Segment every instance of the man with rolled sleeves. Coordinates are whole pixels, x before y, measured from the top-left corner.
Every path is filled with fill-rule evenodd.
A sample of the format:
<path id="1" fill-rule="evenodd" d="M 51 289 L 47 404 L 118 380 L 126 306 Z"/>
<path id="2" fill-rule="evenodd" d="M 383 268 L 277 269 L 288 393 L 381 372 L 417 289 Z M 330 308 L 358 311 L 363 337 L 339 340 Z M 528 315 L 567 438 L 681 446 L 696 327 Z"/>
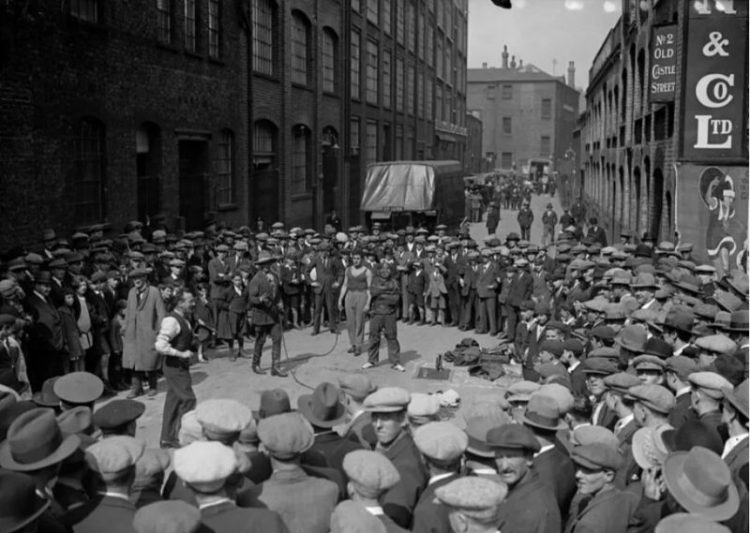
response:
<path id="1" fill-rule="evenodd" d="M 454 480 L 436 490 L 436 498 L 446 510 L 452 532 L 493 533 L 497 531 L 497 518 L 499 509 L 507 494 L 507 488 L 504 484 L 480 477 L 467 477 Z"/>
<path id="2" fill-rule="evenodd" d="M 499 509 L 497 527 L 504 533 L 524 533 L 532 531 L 538 533 L 559 533 L 561 529 L 560 511 L 552 489 L 541 481 L 533 466 L 533 457 L 541 448 L 533 433 L 525 426 L 518 424 L 507 424 L 487 431 L 486 443 L 494 452 L 498 475 L 501 481 L 508 486 L 508 494 Z"/>
<path id="3" fill-rule="evenodd" d="M 349 480 L 348 490 L 351 501 L 361 506 L 370 514 L 378 519 L 387 533 L 400 533 L 408 531 L 394 522 L 384 511 L 381 505 L 383 495 L 400 481 L 400 474 L 391 461 L 381 453 L 367 450 L 357 450 L 349 453 L 344 457 L 343 468 Z"/>
<path id="4" fill-rule="evenodd" d="M 310 476 L 304 471 L 300 463 L 302 454 L 314 445 L 314 436 L 312 428 L 300 413 L 290 412 L 265 418 L 258 423 L 257 430 L 258 437 L 270 458 L 273 471 L 270 478 L 261 483 L 241 492 L 237 496 L 237 504 L 241 507 L 263 507 L 278 512 L 290 533 L 327 533 L 331 514 L 338 500 L 339 489 L 335 482 Z"/>
<path id="5" fill-rule="evenodd" d="M 400 475 L 400 481 L 387 491 L 381 499 L 384 512 L 400 526 L 406 528 L 410 527 L 415 507 L 423 490 L 427 484 L 427 475 L 421 460 L 421 455 L 407 429 L 408 424 L 406 414 L 410 398 L 409 392 L 399 387 L 383 387 L 365 398 L 364 407 L 370 413 L 377 440 L 375 450 L 383 454 L 394 464 Z"/>
<path id="6" fill-rule="evenodd" d="M 175 310 L 162 320 L 155 344 L 157 352 L 164 358 L 163 371 L 167 385 L 167 389 L 162 417 L 161 447 L 178 447 L 178 434 L 182 415 L 195 408 L 196 402 L 190 374 L 190 359 L 193 354 L 193 331 L 189 320 L 195 305 L 195 296 L 188 290 L 178 290 L 175 295 Z"/>
<path id="7" fill-rule="evenodd" d="M 574 501 L 579 503 L 577 508 L 572 508 L 564 533 L 625 533 L 638 504 L 639 496 L 633 493 L 616 488 L 614 484 L 615 474 L 622 463 L 622 459 L 618 451 L 613 446 L 598 442 L 573 448 L 571 458 L 576 466 L 576 475 L 578 491 Z"/>
<path id="8" fill-rule="evenodd" d="M 145 449 L 143 442 L 127 436 L 113 436 L 93 444 L 86 449 L 86 462 L 93 473 L 96 495 L 82 507 L 71 509 L 65 521 L 72 524 L 73 533 L 99 533 L 103 531 L 115 533 L 129 533 L 133 531 L 131 524 L 137 510 L 130 500 L 130 492 L 135 476 L 135 464 L 143 454 Z"/>
<path id="9" fill-rule="evenodd" d="M 448 508 L 435 503 L 435 495 L 437 490 L 460 477 L 463 455 L 468 445 L 468 437 L 466 433 L 450 422 L 430 422 L 418 428 L 413 434 L 414 442 L 421 453 L 428 472 L 429 478 L 428 484 L 415 507 L 412 531 L 416 533 L 450 533 L 449 517 Z"/>
<path id="10" fill-rule="evenodd" d="M 176 474 L 194 494 L 201 513 L 201 522 L 213 531 L 231 531 L 237 533 L 289 533 L 278 513 L 271 510 L 259 508 L 249 509 L 239 508 L 230 498 L 225 486 L 227 480 L 238 468 L 237 458 L 233 449 L 218 442 L 197 441 L 175 451 L 173 458 L 173 466 Z"/>

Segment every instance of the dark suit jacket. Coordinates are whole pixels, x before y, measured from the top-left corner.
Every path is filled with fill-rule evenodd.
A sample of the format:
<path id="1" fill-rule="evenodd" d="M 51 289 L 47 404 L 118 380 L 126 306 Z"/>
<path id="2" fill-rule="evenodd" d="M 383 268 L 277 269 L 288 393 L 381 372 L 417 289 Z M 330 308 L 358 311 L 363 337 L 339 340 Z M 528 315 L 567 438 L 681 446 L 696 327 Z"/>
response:
<path id="1" fill-rule="evenodd" d="M 230 502 L 214 505 L 201 510 L 203 528 L 198 532 L 210 533 L 221 533 L 230 531 L 234 533 L 290 533 L 278 513 L 266 509 L 254 508 L 240 508 Z"/>
<path id="2" fill-rule="evenodd" d="M 132 521 L 136 511 L 135 506 L 129 501 L 108 496 L 101 496 L 74 510 L 69 515 L 65 522 L 71 523 L 74 533 L 133 533 Z"/>
<path id="3" fill-rule="evenodd" d="M 588 229 L 587 237 L 594 242 L 599 243 L 603 247 L 607 247 L 607 238 L 605 230 L 600 226 L 593 226 Z"/>
<path id="4" fill-rule="evenodd" d="M 220 297 L 223 285 L 217 282 L 220 280 L 228 280 L 231 273 L 231 268 L 227 259 L 223 264 L 218 258 L 214 258 L 209 261 L 207 266 L 210 285 L 209 297 L 213 299 Z"/>
<path id="5" fill-rule="evenodd" d="M 325 459 L 328 467 L 334 468 L 346 478 L 343 468 L 343 460 L 347 453 L 355 450 L 362 449 L 361 445 L 350 440 L 340 436 L 332 431 L 328 433 L 316 434 L 315 441 L 310 451 L 314 451 L 320 453 Z"/>
<path id="6" fill-rule="evenodd" d="M 374 448 L 377 442 L 377 439 L 371 425 L 371 417 L 369 412 L 363 412 L 352 421 L 347 428 L 343 436 L 347 439 L 351 441 L 360 443 L 363 448 L 370 450 Z"/>
<path id="7" fill-rule="evenodd" d="M 260 271 L 250 280 L 247 289 L 247 296 L 249 304 L 251 308 L 253 325 L 271 325 L 279 322 L 279 312 L 277 306 L 281 300 L 280 289 L 269 282 L 264 272 Z M 266 297 L 265 301 L 261 302 L 262 295 Z"/>
<path id="8" fill-rule="evenodd" d="M 620 533 L 625 532 L 638 504 L 639 497 L 632 493 L 614 488 L 603 491 L 594 496 L 588 504 L 576 512 L 572 508 L 564 533 Z"/>
<path id="9" fill-rule="evenodd" d="M 52 351 L 56 352 L 62 350 L 64 346 L 62 326 L 62 321 L 60 315 L 49 299 L 45 301 L 36 294 L 32 292 L 27 297 L 26 301 L 28 312 L 32 316 L 33 322 L 29 331 L 29 342 L 35 351 L 39 351 L 48 352 Z"/>
<path id="10" fill-rule="evenodd" d="M 542 453 L 534 458 L 534 467 L 541 481 L 552 489 L 559 508 L 561 516 L 565 516 L 576 489 L 575 468 L 572 461 L 566 452 L 556 444 L 553 448 Z"/>
<path id="11" fill-rule="evenodd" d="M 412 436 L 404 432 L 388 449 L 382 452 L 391 461 L 399 472 L 401 478 L 399 482 L 382 496 L 381 501 L 384 512 L 389 516 L 400 526 L 406 528 L 410 527 L 414 510 L 421 494 L 427 483 L 427 475 L 424 469 L 420 453 L 413 441 Z"/>
<path id="12" fill-rule="evenodd" d="M 736 445 L 724 459 L 725 463 L 729 466 L 731 473 L 732 471 L 733 478 L 739 477 L 744 483 L 747 488 L 748 482 L 748 438 L 746 438 Z"/>
<path id="13" fill-rule="evenodd" d="M 698 419 L 691 407 L 690 391 L 677 396 L 675 400 L 675 406 L 670 413 L 668 417 L 668 423 L 678 430 L 686 422 Z"/>
<path id="14" fill-rule="evenodd" d="M 448 520 L 448 508 L 441 504 L 435 502 L 435 490 L 460 477 L 458 474 L 453 474 L 429 484 L 428 484 L 421 496 L 414 511 L 414 516 L 412 530 L 415 533 L 451 533 L 452 530 Z"/>
<path id="15" fill-rule="evenodd" d="M 527 473 L 517 484 L 510 489 L 505 500 L 500 504 L 498 527 L 504 533 L 560 533 L 562 528 L 559 509 L 552 489 L 543 483 L 532 467 Z"/>
<path id="16" fill-rule="evenodd" d="M 586 383 L 586 376 L 583 370 L 583 365 L 581 362 L 570 374 L 570 378 L 572 387 L 572 391 L 574 396 L 588 396 L 589 392 Z"/>
<path id="17" fill-rule="evenodd" d="M 314 267 L 316 271 L 316 281 L 320 284 L 314 288 L 314 293 L 319 294 L 331 291 L 337 291 L 331 286 L 336 281 L 340 286 L 343 282 L 344 274 L 344 269 L 342 263 L 337 257 L 329 256 L 326 261 L 322 257 L 318 255 L 309 264 L 307 270 L 308 276 Z"/>
<path id="18" fill-rule="evenodd" d="M 494 298 L 496 295 L 497 283 L 496 279 L 498 275 L 497 266 L 493 263 L 489 263 L 485 272 L 485 265 L 480 265 L 479 268 L 476 282 L 477 294 L 479 298 Z"/>
<path id="19" fill-rule="evenodd" d="M 508 296 L 508 304 L 518 308 L 524 300 L 528 300 L 531 296 L 533 288 L 533 281 L 531 276 L 528 272 L 522 271 L 517 273 L 512 282 Z"/>

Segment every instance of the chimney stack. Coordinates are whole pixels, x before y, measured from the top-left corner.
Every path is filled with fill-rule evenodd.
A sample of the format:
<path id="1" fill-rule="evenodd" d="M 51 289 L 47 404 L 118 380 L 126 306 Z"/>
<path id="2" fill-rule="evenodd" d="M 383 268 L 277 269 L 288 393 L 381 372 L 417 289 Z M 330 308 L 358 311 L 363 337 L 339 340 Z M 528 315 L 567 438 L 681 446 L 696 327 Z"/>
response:
<path id="1" fill-rule="evenodd" d="M 508 55 L 507 45 L 503 45 L 502 60 L 502 68 L 507 70 L 508 66 Z"/>
<path id="2" fill-rule="evenodd" d="M 482 64 L 482 68 L 485 69 L 488 67 L 488 63 L 487 62 L 483 62 Z"/>
<path id="3" fill-rule="evenodd" d="M 567 83 L 570 87 L 575 88 L 575 66 L 574 61 L 570 61 L 569 63 L 568 70 L 568 78 Z"/>
<path id="4" fill-rule="evenodd" d="M 516 69 L 516 61 L 515 56 L 514 54 L 511 58 L 510 68 L 512 69 Z"/>

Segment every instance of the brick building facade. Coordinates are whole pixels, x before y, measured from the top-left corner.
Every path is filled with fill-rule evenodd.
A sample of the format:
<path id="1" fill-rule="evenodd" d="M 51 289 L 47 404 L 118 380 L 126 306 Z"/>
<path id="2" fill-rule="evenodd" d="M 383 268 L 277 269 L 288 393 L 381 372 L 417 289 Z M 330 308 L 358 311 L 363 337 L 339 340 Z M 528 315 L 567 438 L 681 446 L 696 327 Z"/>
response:
<path id="1" fill-rule="evenodd" d="M 117 234 L 126 222 L 162 211 L 170 215 L 170 224 L 188 229 L 203 228 L 204 218 L 214 211 L 233 223 L 243 222 L 247 195 L 238 176 L 247 175 L 247 136 L 242 86 L 246 48 L 236 14 L 227 4 L 212 0 L 169 2 L 139 0 L 127 3 L 80 0 L 73 2 L 26 2 L 28 9 L 16 9 L 24 3 L 5 3 L 2 26 L 5 49 L 0 66 L 0 176 L 0 204 L 4 231 L 0 231 L 0 248 L 38 241 L 42 227 L 55 227 L 62 231 L 97 222 L 109 222 Z"/>
<path id="2" fill-rule="evenodd" d="M 485 63 L 481 69 L 468 69 L 467 92 L 467 104 L 470 112 L 477 113 L 483 123 L 483 152 L 493 168 L 504 169 L 516 168 L 520 171 L 527 165 L 530 159 L 551 159 L 553 167 L 559 166 L 566 153 L 573 145 L 572 135 L 579 112 L 579 91 L 575 89 L 574 66 L 569 64 L 569 78 L 566 84 L 565 76 L 553 76 L 530 64 L 517 63 L 514 55 L 509 62 L 507 46 L 502 54 L 502 68 L 488 67 Z"/>
<path id="3" fill-rule="evenodd" d="M 623 231 L 629 231 L 641 237 L 648 235 L 659 241 L 679 241 L 682 234 L 706 231 L 696 227 L 703 223 L 696 206 L 678 200 L 678 192 L 680 165 L 718 163 L 717 159 L 682 157 L 680 146 L 687 137 L 685 112 L 685 93 L 695 89 L 684 85 L 686 70 L 700 66 L 687 64 L 688 19 L 703 11 L 706 16 L 731 16 L 723 11 L 711 13 L 712 2 L 686 2 L 671 0 L 640 4 L 624 0 L 622 16 L 606 37 L 589 70 L 589 84 L 586 95 L 586 110 L 582 117 L 580 140 L 582 151 L 573 195 L 581 196 L 613 238 Z M 672 101 L 653 101 L 651 84 L 658 81 L 654 76 L 654 30 L 668 28 L 674 36 L 674 84 Z M 739 47 L 739 65 L 744 64 L 744 81 L 738 80 L 738 90 L 746 92 L 747 82 L 747 43 Z M 704 243 L 696 242 L 696 257 L 705 259 Z M 746 203 L 748 187 L 739 180 L 737 202 L 742 191 Z M 745 1 L 743 14 L 735 15 L 744 21 L 747 35 L 747 5 Z M 746 144 L 744 159 L 726 162 L 747 166 Z M 740 143 L 746 143 L 746 121 L 742 131 Z M 691 185 L 690 195 L 697 194 L 698 186 Z M 747 213 L 738 213 L 738 219 L 747 220 Z M 746 102 L 743 115 L 747 116 Z"/>
<path id="4" fill-rule="evenodd" d="M 483 146 L 483 127 L 482 120 L 474 113 L 467 113 L 466 121 L 467 133 L 466 155 L 465 170 L 469 173 L 476 174 L 489 171 L 488 160 L 484 157 Z"/>
<path id="5" fill-rule="evenodd" d="M 321 227 L 326 213 L 335 207 L 347 224 L 362 221 L 359 204 L 367 164 L 382 159 L 465 159 L 467 0 L 350 1 L 294 0 L 134 0 L 126 4 L 99 0 L 68 0 L 56 3 L 33 1 L 2 4 L 0 69 L 1 207 L 9 231 L 0 232 L 0 248 L 36 241 L 42 227 L 55 227 L 64 233 L 82 225 L 105 222 L 118 234 L 126 222 L 163 211 L 174 229 L 201 229 L 208 219 L 224 220 L 232 226 L 283 219 L 290 225 Z"/>

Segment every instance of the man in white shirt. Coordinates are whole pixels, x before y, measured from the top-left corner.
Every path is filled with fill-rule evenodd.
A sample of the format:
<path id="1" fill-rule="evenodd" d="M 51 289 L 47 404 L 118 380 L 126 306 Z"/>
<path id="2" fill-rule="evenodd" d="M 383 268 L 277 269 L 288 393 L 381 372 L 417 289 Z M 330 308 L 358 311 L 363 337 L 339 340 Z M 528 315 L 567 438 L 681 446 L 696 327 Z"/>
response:
<path id="1" fill-rule="evenodd" d="M 188 320 L 195 306 L 195 296 L 188 290 L 181 289 L 175 293 L 175 310 L 162 320 L 160 330 L 156 338 L 155 347 L 158 353 L 164 356 L 163 372 L 167 385 L 167 390 L 163 412 L 161 439 L 161 447 L 178 447 L 178 434 L 182 417 L 187 412 L 195 408 L 196 400 L 193 390 L 189 368 L 192 355 L 193 333 Z"/>

